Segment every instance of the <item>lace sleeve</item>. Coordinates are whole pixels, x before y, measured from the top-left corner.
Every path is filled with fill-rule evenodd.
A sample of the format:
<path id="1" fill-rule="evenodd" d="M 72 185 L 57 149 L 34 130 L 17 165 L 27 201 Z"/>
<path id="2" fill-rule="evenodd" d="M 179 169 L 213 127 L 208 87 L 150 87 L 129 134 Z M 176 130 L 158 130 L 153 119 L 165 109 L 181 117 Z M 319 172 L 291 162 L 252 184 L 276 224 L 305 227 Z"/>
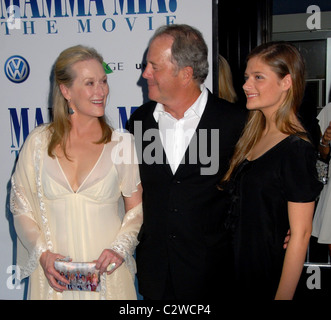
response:
<path id="1" fill-rule="evenodd" d="M 136 272 L 136 265 L 133 256 L 133 254 L 138 243 L 137 237 L 143 221 L 143 216 L 142 203 L 139 204 L 127 212 L 124 217 L 120 230 L 115 241 L 111 245 L 110 249 L 116 252 L 123 257 L 125 261 L 127 266 L 133 277 Z"/>
<path id="2" fill-rule="evenodd" d="M 24 188 L 16 184 L 14 175 L 11 180 L 12 186 L 10 197 L 10 208 L 13 215 L 15 228 L 19 240 L 28 253 L 28 257 L 23 257 L 21 251 L 19 254 L 18 261 L 20 269 L 20 280 L 32 274 L 32 273 L 38 266 L 40 256 L 46 249 L 46 245 L 42 238 L 42 233 L 36 221 L 34 220 L 31 207 L 25 196 Z"/>
<path id="3" fill-rule="evenodd" d="M 40 212 L 43 206 L 39 199 L 41 192 L 38 183 L 39 171 L 41 160 L 40 154 L 43 146 L 48 144 L 43 142 L 48 134 L 45 126 L 39 126 L 30 133 L 23 146 L 19 154 L 15 169 L 11 179 L 10 208 L 13 218 L 16 233 L 18 238 L 17 245 L 17 263 L 20 268 L 20 278 L 22 279 L 32 274 L 39 264 L 39 259 L 42 252 L 49 248 L 45 239 L 45 235 L 42 224 L 44 223 L 43 218 Z"/>

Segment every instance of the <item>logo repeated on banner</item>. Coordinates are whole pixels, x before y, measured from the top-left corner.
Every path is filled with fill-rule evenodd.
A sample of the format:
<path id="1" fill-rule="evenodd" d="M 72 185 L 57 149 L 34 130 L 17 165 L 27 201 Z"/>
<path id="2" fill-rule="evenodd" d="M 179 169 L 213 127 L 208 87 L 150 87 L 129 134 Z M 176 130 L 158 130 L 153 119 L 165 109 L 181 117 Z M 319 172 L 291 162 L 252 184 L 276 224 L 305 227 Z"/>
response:
<path id="1" fill-rule="evenodd" d="M 14 55 L 7 59 L 6 64 L 5 62 L 4 70 L 6 75 L 9 80 L 15 83 L 20 83 L 25 81 L 28 77 L 30 72 L 30 68 L 28 63 L 26 59 L 21 56 L 17 55 Z"/>

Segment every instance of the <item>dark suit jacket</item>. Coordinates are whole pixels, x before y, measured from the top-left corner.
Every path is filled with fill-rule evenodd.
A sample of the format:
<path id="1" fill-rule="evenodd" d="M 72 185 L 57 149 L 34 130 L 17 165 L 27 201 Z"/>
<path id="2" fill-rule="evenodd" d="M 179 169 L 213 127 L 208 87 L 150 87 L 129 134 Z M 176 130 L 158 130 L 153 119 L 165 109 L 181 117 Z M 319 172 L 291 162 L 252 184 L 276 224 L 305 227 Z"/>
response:
<path id="1" fill-rule="evenodd" d="M 214 294 L 214 286 L 219 292 L 221 283 L 228 276 L 222 273 L 222 268 L 227 262 L 222 259 L 224 245 L 222 229 L 223 216 L 226 211 L 227 204 L 223 193 L 216 188 L 226 170 L 235 145 L 241 133 L 246 117 L 245 108 L 241 108 L 218 98 L 209 92 L 207 104 L 197 128 L 197 135 L 192 140 L 185 155 L 185 164 L 181 164 L 174 175 L 166 161 L 166 157 L 159 137 L 158 126 L 153 116 L 156 102 L 148 102 L 137 109 L 129 119 L 129 129 L 135 136 L 137 151 L 140 163 L 140 172 L 143 189 L 144 222 L 138 238 L 140 242 L 136 251 L 138 285 L 141 294 L 152 299 L 161 299 L 164 290 L 167 277 L 170 274 L 177 299 L 192 299 L 207 298 Z M 200 170 L 209 167 L 212 174 L 206 174 Z M 213 165 L 207 163 L 211 153 Z"/>

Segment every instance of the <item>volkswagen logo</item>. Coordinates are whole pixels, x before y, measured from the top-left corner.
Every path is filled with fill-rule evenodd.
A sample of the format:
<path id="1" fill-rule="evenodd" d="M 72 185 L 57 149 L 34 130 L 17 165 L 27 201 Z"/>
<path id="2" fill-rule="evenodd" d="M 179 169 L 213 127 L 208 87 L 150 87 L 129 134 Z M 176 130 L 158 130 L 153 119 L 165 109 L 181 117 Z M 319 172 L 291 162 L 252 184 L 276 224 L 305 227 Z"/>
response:
<path id="1" fill-rule="evenodd" d="M 30 68 L 28 62 L 22 57 L 18 55 L 14 55 L 7 59 L 4 69 L 6 75 L 9 80 L 15 83 L 20 83 L 25 81 L 28 77 L 30 72 Z"/>

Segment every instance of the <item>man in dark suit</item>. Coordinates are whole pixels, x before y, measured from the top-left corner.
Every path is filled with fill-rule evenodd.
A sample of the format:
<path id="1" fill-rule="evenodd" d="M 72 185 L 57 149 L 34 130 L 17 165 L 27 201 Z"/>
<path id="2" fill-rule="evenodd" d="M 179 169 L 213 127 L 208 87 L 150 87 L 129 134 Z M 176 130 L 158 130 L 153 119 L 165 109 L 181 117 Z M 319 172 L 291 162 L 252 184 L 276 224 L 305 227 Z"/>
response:
<path id="1" fill-rule="evenodd" d="M 129 129 L 135 136 L 137 151 L 140 163 L 140 172 L 143 189 L 144 222 L 138 238 L 140 242 L 136 250 L 138 284 L 140 293 L 147 299 L 195 299 L 218 298 L 230 277 L 227 270 L 226 251 L 228 245 L 222 227 L 228 204 L 224 193 L 218 190 L 217 186 L 226 171 L 236 143 L 241 133 L 246 117 L 245 109 L 229 103 L 213 95 L 203 84 L 208 74 L 208 48 L 200 32 L 188 25 L 172 25 L 159 28 L 151 39 L 147 56 L 147 65 L 142 77 L 147 79 L 150 102 L 143 105 L 134 112 L 129 121 Z"/>

